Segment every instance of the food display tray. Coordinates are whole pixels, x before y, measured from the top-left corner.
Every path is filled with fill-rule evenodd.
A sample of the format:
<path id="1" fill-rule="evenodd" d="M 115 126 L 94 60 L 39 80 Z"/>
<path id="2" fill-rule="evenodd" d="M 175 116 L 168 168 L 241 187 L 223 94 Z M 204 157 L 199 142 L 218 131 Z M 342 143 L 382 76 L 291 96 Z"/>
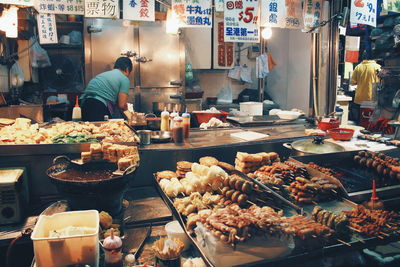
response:
<path id="1" fill-rule="evenodd" d="M 356 195 L 356 192 L 369 191 L 372 186 L 372 180 L 377 180 L 377 189 L 383 189 L 381 191 L 396 191 L 397 195 L 400 191 L 400 181 L 393 179 L 383 179 L 375 172 L 359 166 L 354 162 L 353 158 L 359 151 L 350 151 L 352 152 L 329 153 L 325 154 L 311 155 L 292 157 L 292 158 L 305 164 L 313 162 L 323 167 L 331 168 L 335 172 L 338 174 L 336 177 L 343 185 L 347 192 L 351 195 Z M 382 152 L 383 154 L 394 157 L 400 157 L 400 149 L 395 149 Z M 385 196 L 390 197 L 388 194 L 382 193 L 381 197 Z"/>
<path id="2" fill-rule="evenodd" d="M 258 261 L 246 264 L 248 266 L 258 265 L 261 266 L 268 263 L 286 263 L 284 264 L 295 263 L 301 260 L 311 259 L 317 257 L 322 257 L 350 251 L 353 250 L 358 250 L 373 246 L 386 244 L 400 240 L 400 233 L 396 232 L 382 239 L 375 237 L 366 237 L 352 231 L 348 239 L 344 240 L 346 244 L 336 241 L 331 241 L 334 242 L 320 248 L 307 251 L 297 250 L 296 249 L 287 257 Z M 154 173 L 154 180 L 155 186 L 164 201 L 172 213 L 174 217 L 178 220 L 194 247 L 199 251 L 207 266 L 214 266 L 207 257 L 201 246 L 191 234 L 186 231 L 186 223 L 182 215 L 174 208 L 172 199 L 166 195 L 157 182 L 156 176 Z M 357 204 L 346 199 L 320 203 L 318 205 L 329 211 L 339 213 L 339 212 L 353 209 Z M 315 205 L 308 205 L 303 207 L 305 212 L 304 217 L 310 214 Z M 296 214 L 292 208 L 286 206 L 283 210 L 285 214 Z"/>

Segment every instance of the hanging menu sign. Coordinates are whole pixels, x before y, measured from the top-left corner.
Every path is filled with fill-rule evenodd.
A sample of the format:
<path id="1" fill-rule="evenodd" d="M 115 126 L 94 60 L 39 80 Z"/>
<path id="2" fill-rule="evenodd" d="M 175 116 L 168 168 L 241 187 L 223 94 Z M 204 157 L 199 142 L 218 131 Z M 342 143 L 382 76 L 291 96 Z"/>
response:
<path id="1" fill-rule="evenodd" d="M 259 26 L 258 22 L 259 10 L 259 0 L 251 0 L 233 1 L 225 0 L 224 11 L 224 42 L 259 42 L 260 38 L 259 33 Z"/>
<path id="2" fill-rule="evenodd" d="M 377 0 L 351 0 L 351 4 L 350 21 L 351 23 L 364 24 L 376 27 L 377 11 Z"/>
<path id="3" fill-rule="evenodd" d="M 47 13 L 48 14 L 39 13 L 37 16 L 38 31 L 39 35 L 39 40 L 40 44 L 54 44 L 58 43 L 57 32 L 55 16 L 56 15 Z"/>
<path id="4" fill-rule="evenodd" d="M 119 1 L 117 0 L 85 0 L 85 14 L 84 12 L 85 17 L 110 18 L 119 18 Z"/>
<path id="5" fill-rule="evenodd" d="M 180 23 L 179 27 L 212 27 L 212 0 L 172 0 L 172 9 L 178 17 Z"/>
<path id="6" fill-rule="evenodd" d="M 386 11 L 395 12 L 400 13 L 400 0 L 384 0 L 383 3 L 383 9 Z M 380 13 L 381 16 L 385 14 Z"/>
<path id="7" fill-rule="evenodd" d="M 320 24 L 320 20 L 322 15 L 322 0 L 305 0 L 304 3 L 304 10 L 303 14 L 304 20 L 304 30 L 307 31 L 313 30 L 317 28 Z"/>
<path id="8" fill-rule="evenodd" d="M 139 21 L 154 21 L 155 19 L 155 0 L 123 0 L 123 19 Z"/>
<path id="9" fill-rule="evenodd" d="M 218 12 L 223 12 L 224 10 L 224 0 L 215 0 L 215 11 Z"/>
<path id="10" fill-rule="evenodd" d="M 35 9 L 40 13 L 61 14 L 66 14 L 83 15 L 84 13 L 84 0 L 36 0 L 35 3 Z"/>
<path id="11" fill-rule="evenodd" d="M 261 0 L 261 25 L 272 27 L 288 28 L 293 29 L 300 29 L 302 26 L 302 0 Z"/>
<path id="12" fill-rule="evenodd" d="M 35 4 L 35 0 L 0 0 L 0 4 L 11 4 L 25 6 L 33 6 Z"/>

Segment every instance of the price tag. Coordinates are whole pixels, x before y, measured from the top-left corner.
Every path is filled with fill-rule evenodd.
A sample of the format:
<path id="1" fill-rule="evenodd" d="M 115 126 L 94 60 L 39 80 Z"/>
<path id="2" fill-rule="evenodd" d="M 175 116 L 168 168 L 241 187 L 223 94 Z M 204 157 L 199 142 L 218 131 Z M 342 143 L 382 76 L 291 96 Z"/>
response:
<path id="1" fill-rule="evenodd" d="M 36 0 L 35 3 L 35 8 L 39 13 L 60 14 L 68 14 L 83 15 L 84 13 L 84 0 Z"/>
<path id="2" fill-rule="evenodd" d="M 155 19 L 155 0 L 123 0 L 123 19 L 133 20 L 138 21 L 154 21 Z"/>
<path id="3" fill-rule="evenodd" d="M 39 40 L 40 44 L 54 44 L 58 43 L 57 30 L 56 26 L 55 15 L 53 14 L 47 14 L 39 13 L 37 16 L 38 31 L 39 35 Z"/>
<path id="4" fill-rule="evenodd" d="M 260 42 L 259 25 L 259 0 L 253 0 L 233 1 L 225 0 L 224 11 L 224 42 Z"/>
<path id="5" fill-rule="evenodd" d="M 261 0 L 261 25 L 267 25 L 271 27 L 275 27 L 295 29 L 300 29 L 302 26 L 302 0 Z"/>
<path id="6" fill-rule="evenodd" d="M 377 0 L 351 0 L 351 4 L 350 21 L 351 23 L 364 24 L 376 27 L 377 11 Z"/>

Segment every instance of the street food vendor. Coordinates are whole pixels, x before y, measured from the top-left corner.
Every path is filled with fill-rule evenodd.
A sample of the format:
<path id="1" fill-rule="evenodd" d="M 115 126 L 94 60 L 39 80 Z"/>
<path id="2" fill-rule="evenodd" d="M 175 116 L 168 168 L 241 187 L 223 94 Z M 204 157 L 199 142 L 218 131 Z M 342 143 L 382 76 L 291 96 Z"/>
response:
<path id="1" fill-rule="evenodd" d="M 82 119 L 85 121 L 103 121 L 105 115 L 112 116 L 116 107 L 123 111 L 127 109 L 128 94 L 130 86 L 130 81 L 128 77 L 132 70 L 132 61 L 127 57 L 120 57 L 115 62 L 113 70 L 107 71 L 97 75 L 89 82 L 83 95 L 81 98 L 82 114 Z"/>

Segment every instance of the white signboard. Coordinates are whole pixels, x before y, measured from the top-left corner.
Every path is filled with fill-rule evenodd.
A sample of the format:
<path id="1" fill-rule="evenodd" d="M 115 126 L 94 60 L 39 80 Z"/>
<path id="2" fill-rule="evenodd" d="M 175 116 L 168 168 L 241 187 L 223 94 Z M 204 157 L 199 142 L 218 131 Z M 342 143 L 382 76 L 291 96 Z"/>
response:
<path id="1" fill-rule="evenodd" d="M 302 0 L 261 0 L 261 25 L 272 27 L 288 28 L 293 29 L 300 29 L 302 26 Z"/>
<path id="2" fill-rule="evenodd" d="M 48 14 L 39 13 L 37 16 L 38 31 L 39 35 L 39 40 L 40 44 L 54 44 L 58 43 L 57 32 L 55 16 L 56 15 L 47 13 Z"/>
<path id="3" fill-rule="evenodd" d="M 85 17 L 109 18 L 119 18 L 119 1 L 117 0 L 85 0 Z"/>
<path id="4" fill-rule="evenodd" d="M 320 20 L 322 16 L 322 0 L 305 0 L 304 3 L 304 11 L 303 15 L 304 19 L 304 30 L 307 31 L 313 30 L 317 28 L 320 24 Z"/>
<path id="5" fill-rule="evenodd" d="M 224 0 L 215 0 L 215 11 L 218 12 L 223 12 L 224 10 Z"/>
<path id="6" fill-rule="evenodd" d="M 258 21 L 259 13 L 259 0 L 249 0 L 235 1 L 225 0 L 224 11 L 224 42 L 259 42 L 260 38 L 259 25 Z"/>
<path id="7" fill-rule="evenodd" d="M 172 9 L 178 17 L 180 23 L 179 27 L 212 27 L 212 0 L 172 0 Z"/>
<path id="8" fill-rule="evenodd" d="M 376 27 L 377 11 L 377 0 L 351 0 L 351 4 L 350 21 L 351 23 L 364 24 Z"/>
<path id="9" fill-rule="evenodd" d="M 154 21 L 155 19 L 155 0 L 123 0 L 123 19 L 141 21 Z"/>
<path id="10" fill-rule="evenodd" d="M 84 13 L 84 0 L 36 0 L 35 3 L 35 8 L 38 12 L 39 13 L 62 14 L 68 14 L 83 15 Z"/>
<path id="11" fill-rule="evenodd" d="M 0 4 L 11 4 L 25 6 L 33 6 L 35 4 L 35 0 L 0 0 Z"/>

